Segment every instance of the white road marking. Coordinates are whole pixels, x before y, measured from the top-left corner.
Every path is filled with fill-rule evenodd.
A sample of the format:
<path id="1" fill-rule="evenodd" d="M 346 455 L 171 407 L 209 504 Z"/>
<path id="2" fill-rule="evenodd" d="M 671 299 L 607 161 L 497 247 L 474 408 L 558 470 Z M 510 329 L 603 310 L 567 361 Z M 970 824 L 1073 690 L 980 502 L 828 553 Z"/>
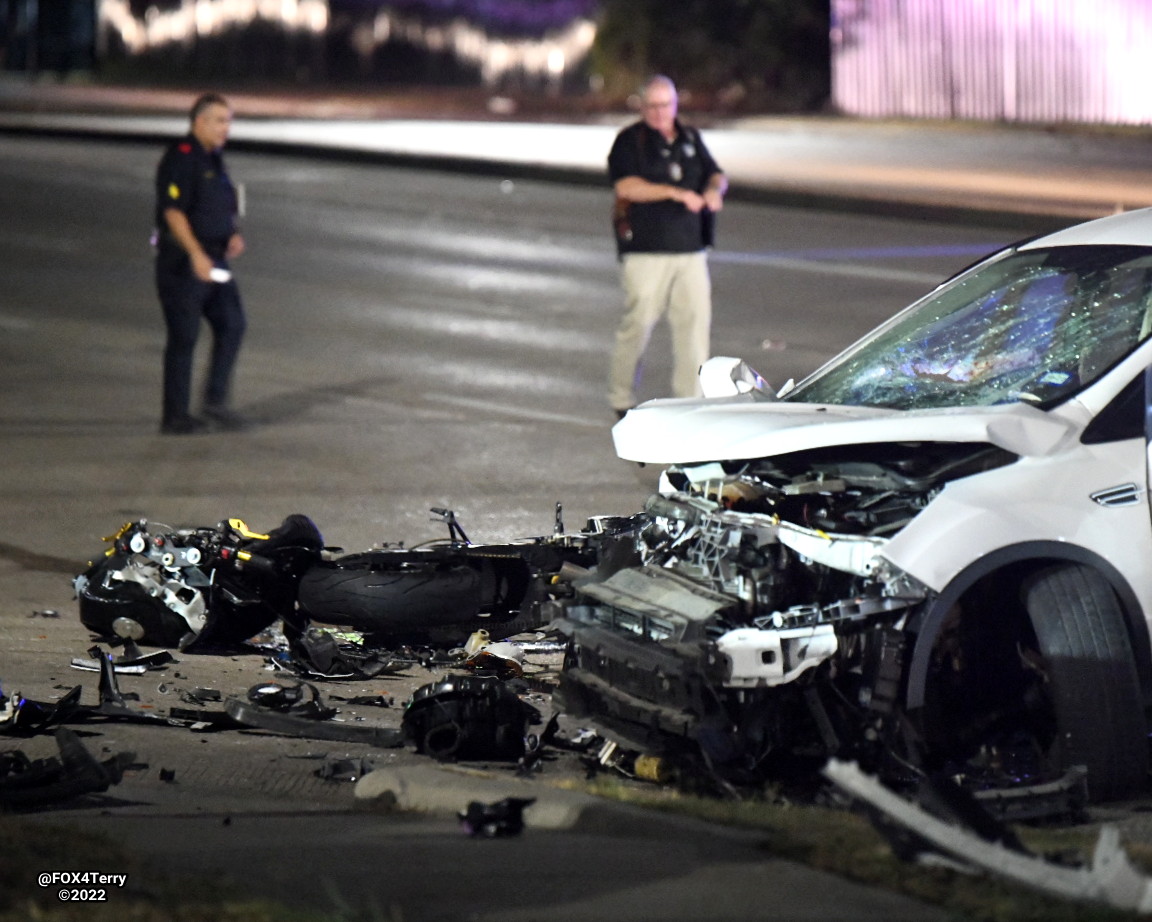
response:
<path id="1" fill-rule="evenodd" d="M 424 398 L 430 401 L 522 419 L 559 423 L 597 429 L 608 429 L 611 421 L 607 418 L 594 420 L 589 418 L 497 403 L 487 400 L 440 393 L 425 393 Z M 608 417 L 607 408 L 604 416 Z"/>
<path id="2" fill-rule="evenodd" d="M 764 254 L 729 252 L 720 251 L 710 254 L 710 261 L 746 265 L 760 265 L 773 268 L 819 274 L 872 278 L 890 281 L 899 281 L 935 287 L 942 279 L 941 274 L 854 264 L 783 257 Z"/>

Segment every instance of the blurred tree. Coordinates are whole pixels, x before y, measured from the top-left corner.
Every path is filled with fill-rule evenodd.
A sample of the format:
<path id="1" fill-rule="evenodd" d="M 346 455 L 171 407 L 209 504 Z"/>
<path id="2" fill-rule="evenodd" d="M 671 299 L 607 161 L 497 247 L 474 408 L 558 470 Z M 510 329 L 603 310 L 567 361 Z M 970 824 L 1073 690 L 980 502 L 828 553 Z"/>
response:
<path id="1" fill-rule="evenodd" d="M 830 89 L 829 0 L 601 0 L 598 32 L 590 68 L 609 97 L 627 96 L 649 73 L 666 73 L 698 102 L 722 109 L 812 110 L 824 104 Z"/>

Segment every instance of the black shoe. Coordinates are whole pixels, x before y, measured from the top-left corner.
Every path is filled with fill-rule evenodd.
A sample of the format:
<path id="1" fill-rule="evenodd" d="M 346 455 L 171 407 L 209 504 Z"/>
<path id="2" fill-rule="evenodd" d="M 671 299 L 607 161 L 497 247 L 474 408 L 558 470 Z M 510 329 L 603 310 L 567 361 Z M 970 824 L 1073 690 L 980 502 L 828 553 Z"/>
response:
<path id="1" fill-rule="evenodd" d="M 202 408 L 202 414 L 214 427 L 222 430 L 237 431 L 249 427 L 246 419 L 233 411 L 225 407 L 207 405 Z"/>
<path id="2" fill-rule="evenodd" d="M 202 419 L 189 415 L 168 419 L 163 421 L 160 428 L 161 434 L 170 435 L 186 435 L 207 432 L 208 426 Z"/>
<path id="3" fill-rule="evenodd" d="M 626 409 L 618 409 L 614 410 L 615 413 L 618 420 L 622 420 L 629 411 L 630 408 Z"/>

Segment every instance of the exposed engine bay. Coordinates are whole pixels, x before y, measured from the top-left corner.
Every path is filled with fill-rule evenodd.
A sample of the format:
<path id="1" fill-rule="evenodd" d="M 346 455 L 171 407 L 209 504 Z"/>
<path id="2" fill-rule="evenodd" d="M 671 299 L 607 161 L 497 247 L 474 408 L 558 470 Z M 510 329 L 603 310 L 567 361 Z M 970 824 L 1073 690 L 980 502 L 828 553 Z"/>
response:
<path id="1" fill-rule="evenodd" d="M 884 560 L 884 545 L 953 480 L 1014 462 L 1016 456 L 992 445 L 973 443 L 908 443 L 827 448 L 749 462 L 670 467 L 662 476 L 663 492 L 649 498 L 625 567 L 602 566 L 595 577 L 576 582 L 577 598 L 562 603 L 561 629 L 572 641 L 559 692 L 565 710 L 603 721 L 624 738 L 641 747 L 697 745 L 709 767 L 734 780 L 762 777 L 839 754 L 879 768 L 896 734 L 907 730 L 898 718 L 909 638 L 928 589 Z"/>

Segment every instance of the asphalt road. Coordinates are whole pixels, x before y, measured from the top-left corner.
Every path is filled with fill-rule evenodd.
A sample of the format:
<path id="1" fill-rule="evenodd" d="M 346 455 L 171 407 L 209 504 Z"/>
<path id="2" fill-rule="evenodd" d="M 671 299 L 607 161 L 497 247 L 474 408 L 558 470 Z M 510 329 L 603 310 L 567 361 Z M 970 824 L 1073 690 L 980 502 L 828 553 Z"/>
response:
<path id="1" fill-rule="evenodd" d="M 549 533 L 556 501 L 573 529 L 589 515 L 637 512 L 657 473 L 618 461 L 612 453 L 603 379 L 619 303 L 605 189 L 235 153 L 231 173 L 246 187 L 248 254 L 236 264 L 251 323 L 237 376 L 237 408 L 255 421 L 247 432 L 176 438 L 157 435 L 162 328 L 150 281 L 151 177 L 158 151 L 148 146 L 6 138 L 0 165 L 0 586 L 0 684 L 43 700 L 80 681 L 66 666 L 88 641 L 75 618 L 69 579 L 126 518 L 199 525 L 238 515 L 263 530 L 293 511 L 311 515 L 330 542 L 356 551 L 381 542 L 441 537 L 428 507 L 452 506 L 474 541 Z M 937 919 L 936 910 L 763 859 L 759 842 L 695 830 L 683 842 L 661 830 L 633 834 L 537 832 L 499 853 L 468 851 L 451 822 L 432 819 L 399 829 L 347 812 L 351 797 L 311 777 L 312 759 L 332 750 L 302 741 L 239 735 L 204 737 L 159 728 L 103 729 L 95 746 L 133 749 L 151 768 L 103 802 L 53 815 L 91 823 L 183 868 L 236 870 L 260 841 L 276 859 L 242 875 L 256 891 L 281 892 L 285 868 L 314 865 L 307 898 L 323 903 L 331 880 L 359 899 L 403 906 L 405 919 L 467 917 L 535 918 L 544 900 L 550 918 L 699 918 L 703 901 L 716 919 L 779 918 L 786 893 L 789 918 L 837 918 L 847 904 L 856 918 Z M 724 212 L 713 266 L 716 293 L 715 354 L 741 354 L 777 383 L 800 375 L 977 255 L 1017 236 L 1010 230 L 826 214 L 735 202 Z M 192 657 L 172 681 L 238 692 L 267 677 L 259 657 Z M 660 396 L 669 369 L 664 333 L 653 344 L 645 393 Z M 415 856 L 421 870 L 377 887 L 371 869 Z M 524 881 L 487 887 L 479 905 L 473 897 L 512 866 Z M 154 682 L 124 682 L 162 707 Z M 156 781 L 160 767 L 175 771 L 176 785 Z M 28 617 L 47 608 L 62 612 L 60 620 Z M 548 899 L 531 881 L 553 881 Z"/>
<path id="2" fill-rule="evenodd" d="M 573 525 L 590 514 L 634 512 L 652 478 L 613 458 L 603 380 L 619 303 L 605 192 L 582 187 L 235 154 L 230 169 L 246 189 L 248 254 L 236 265 L 251 324 L 238 370 L 236 405 L 260 424 L 247 434 L 175 441 L 156 437 L 162 333 L 150 279 L 151 180 L 154 148 L 7 138 L 0 166 L 0 264 L 5 274 L 0 316 L 0 417 L 6 448 L 0 532 L 37 551 L 75 559 L 90 553 L 91 541 L 128 516 L 182 523 L 238 514 L 265 528 L 293 510 L 311 514 L 331 542 L 354 548 L 380 541 L 429 538 L 427 507 L 454 506 L 474 540 L 550 531 L 553 503 L 563 502 Z M 1011 232 L 733 204 L 724 211 L 714 267 L 716 314 L 713 353 L 743 355 L 776 384 L 804 373 L 974 256 L 1018 235 Z M 650 352 L 645 395 L 661 396 L 667 377 L 667 344 L 661 331 Z"/>

